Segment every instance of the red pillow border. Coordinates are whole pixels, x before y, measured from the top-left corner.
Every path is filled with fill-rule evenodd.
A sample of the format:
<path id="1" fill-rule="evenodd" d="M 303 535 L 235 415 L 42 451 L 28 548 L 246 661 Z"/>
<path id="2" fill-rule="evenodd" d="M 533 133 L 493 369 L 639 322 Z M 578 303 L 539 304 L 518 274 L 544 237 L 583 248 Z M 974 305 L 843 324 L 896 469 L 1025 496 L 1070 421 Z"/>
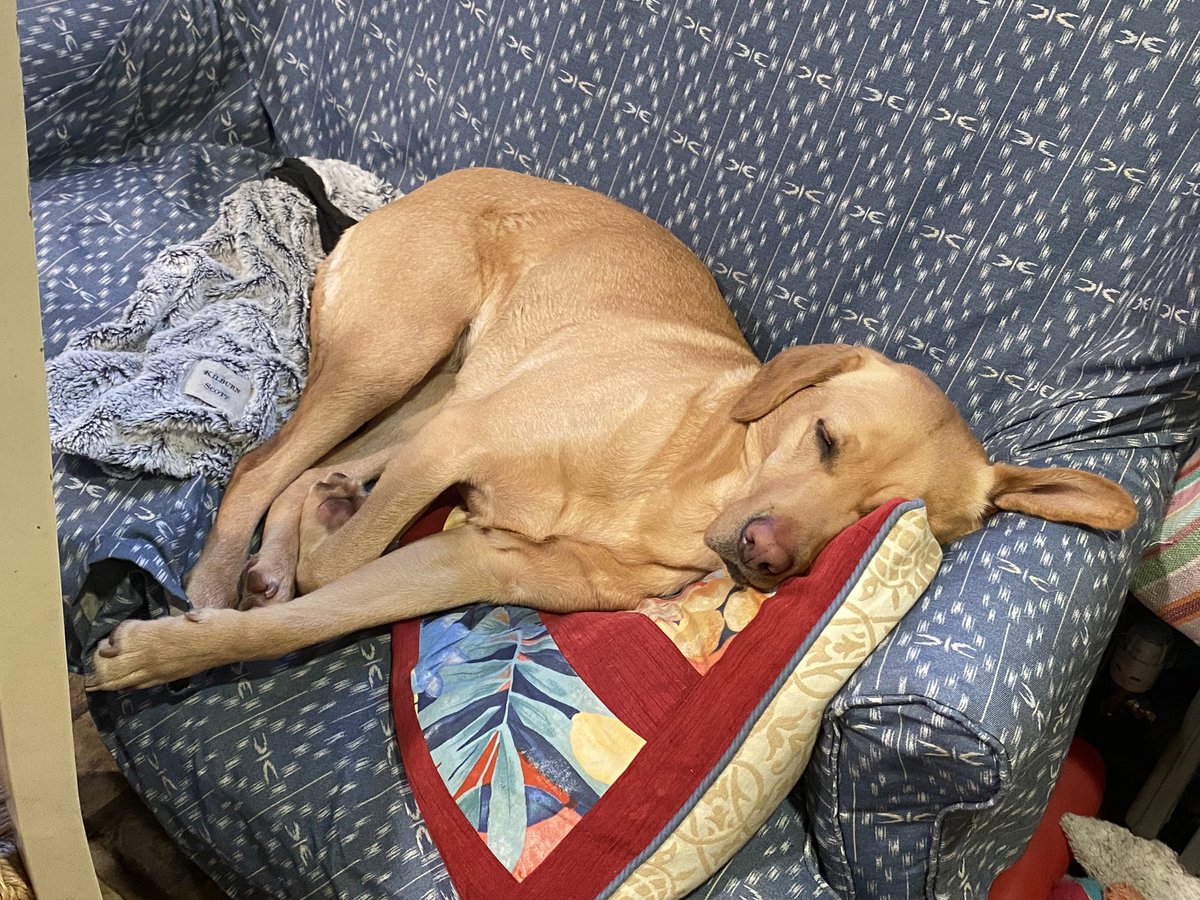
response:
<path id="1" fill-rule="evenodd" d="M 785 581 L 710 671 L 685 690 L 640 752 L 583 819 L 524 881 L 517 881 L 487 847 L 447 791 L 425 743 L 412 698 L 411 675 L 419 650 L 420 619 L 394 624 L 390 691 L 398 743 L 414 796 L 456 889 L 467 900 L 562 900 L 569 897 L 608 896 L 679 826 L 730 760 L 764 710 L 857 583 L 863 571 L 901 516 L 924 505 L 919 501 L 893 500 L 839 534 L 822 552 L 806 574 Z M 619 685 L 594 682 L 603 667 L 585 665 L 588 685 L 603 700 Z M 571 664 L 587 647 L 562 648 Z M 597 647 L 591 656 L 603 655 L 604 647 Z"/>

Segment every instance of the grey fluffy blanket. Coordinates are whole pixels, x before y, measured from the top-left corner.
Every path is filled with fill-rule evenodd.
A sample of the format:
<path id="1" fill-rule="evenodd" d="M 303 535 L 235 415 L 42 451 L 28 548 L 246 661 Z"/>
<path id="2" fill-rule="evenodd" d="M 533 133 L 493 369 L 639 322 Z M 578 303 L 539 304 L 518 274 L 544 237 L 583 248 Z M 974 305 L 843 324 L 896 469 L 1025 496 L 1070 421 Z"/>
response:
<path id="1" fill-rule="evenodd" d="M 47 366 L 52 445 L 58 450 L 91 458 L 114 474 L 149 472 L 184 478 L 200 474 L 223 481 L 239 457 L 274 433 L 292 412 L 304 383 L 308 349 L 308 312 L 312 278 L 323 256 L 313 203 L 300 191 L 275 178 L 244 184 L 223 200 L 216 223 L 199 239 L 166 248 L 149 267 L 118 318 L 77 333 Z M 392 188 L 374 176 L 344 161 L 304 159 L 321 177 L 332 203 L 356 219 L 393 198 Z"/>

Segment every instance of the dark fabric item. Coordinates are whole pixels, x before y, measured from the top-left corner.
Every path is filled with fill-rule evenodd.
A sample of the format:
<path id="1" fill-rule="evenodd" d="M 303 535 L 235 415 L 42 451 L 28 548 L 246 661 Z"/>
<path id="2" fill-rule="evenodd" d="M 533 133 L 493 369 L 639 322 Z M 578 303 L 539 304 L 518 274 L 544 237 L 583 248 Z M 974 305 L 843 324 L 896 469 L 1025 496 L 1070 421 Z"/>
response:
<path id="1" fill-rule="evenodd" d="M 356 220 L 333 204 L 328 197 L 323 180 L 315 171 L 301 160 L 289 157 L 268 172 L 268 177 L 278 179 L 298 189 L 314 203 L 322 248 L 325 254 L 330 253 L 343 233 L 355 224 Z"/>

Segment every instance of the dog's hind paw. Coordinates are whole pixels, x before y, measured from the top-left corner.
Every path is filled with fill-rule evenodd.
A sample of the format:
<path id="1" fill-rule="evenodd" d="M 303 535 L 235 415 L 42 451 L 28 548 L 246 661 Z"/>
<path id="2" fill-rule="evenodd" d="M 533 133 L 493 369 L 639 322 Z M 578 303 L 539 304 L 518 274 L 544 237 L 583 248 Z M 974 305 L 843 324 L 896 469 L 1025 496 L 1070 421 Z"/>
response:
<path id="1" fill-rule="evenodd" d="M 341 527 L 359 510 L 365 501 L 367 493 L 361 480 L 352 478 L 340 472 L 334 472 L 314 484 L 307 499 L 305 513 L 311 512 L 312 517 L 327 531 L 331 532 Z"/>
<path id="2" fill-rule="evenodd" d="M 273 571 L 269 562 L 256 555 L 250 558 L 242 572 L 238 584 L 238 608 L 244 610 L 288 601 L 294 596 L 294 578 L 279 572 Z"/>

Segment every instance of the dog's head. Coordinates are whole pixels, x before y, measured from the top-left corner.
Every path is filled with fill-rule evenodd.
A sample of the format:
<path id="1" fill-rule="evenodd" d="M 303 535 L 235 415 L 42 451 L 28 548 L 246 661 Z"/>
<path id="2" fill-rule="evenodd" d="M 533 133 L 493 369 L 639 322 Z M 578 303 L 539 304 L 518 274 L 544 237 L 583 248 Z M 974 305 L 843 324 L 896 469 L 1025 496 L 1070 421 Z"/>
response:
<path id="1" fill-rule="evenodd" d="M 705 539 L 737 581 L 768 591 L 789 576 L 805 571 L 822 548 L 843 529 L 894 497 L 923 498 L 933 533 L 942 544 L 977 530 L 994 511 L 1007 510 L 1104 529 L 1125 529 L 1137 519 L 1136 507 L 1122 487 L 1093 474 L 1062 468 L 1033 468 L 990 463 L 981 444 L 941 390 L 923 373 L 862 347 L 819 345 L 787 349 L 761 368 L 736 400 L 732 418 L 747 425 L 746 454 L 750 477 L 707 529 Z"/>

